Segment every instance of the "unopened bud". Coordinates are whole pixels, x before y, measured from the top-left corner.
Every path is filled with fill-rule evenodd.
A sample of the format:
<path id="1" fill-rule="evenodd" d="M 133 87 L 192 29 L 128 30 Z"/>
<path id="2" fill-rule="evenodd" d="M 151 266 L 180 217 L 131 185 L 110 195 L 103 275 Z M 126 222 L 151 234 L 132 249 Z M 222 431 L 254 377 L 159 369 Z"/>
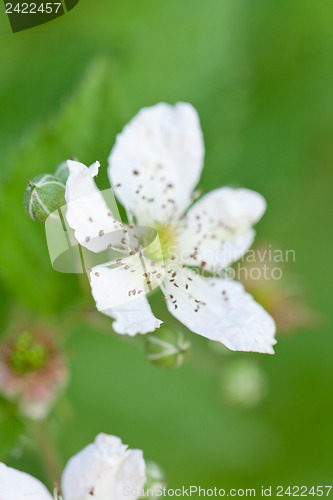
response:
<path id="1" fill-rule="evenodd" d="M 65 185 L 67 181 L 69 174 L 69 169 L 67 163 L 67 161 L 65 161 L 58 165 L 58 166 L 55 171 L 54 176 L 56 177 Z"/>
<path id="2" fill-rule="evenodd" d="M 45 222 L 48 217 L 54 212 L 66 204 L 65 197 L 65 186 L 58 177 L 47 174 L 43 174 L 36 177 L 30 181 L 28 181 L 28 186 L 24 194 L 24 205 L 26 213 L 34 220 L 41 222 Z"/>
<path id="3" fill-rule="evenodd" d="M 190 342 L 185 338 L 184 333 L 180 330 L 162 326 L 159 330 L 146 336 L 146 350 L 148 359 L 155 365 L 164 368 L 169 368 L 178 367 L 182 365 L 187 357 L 191 346 Z"/>

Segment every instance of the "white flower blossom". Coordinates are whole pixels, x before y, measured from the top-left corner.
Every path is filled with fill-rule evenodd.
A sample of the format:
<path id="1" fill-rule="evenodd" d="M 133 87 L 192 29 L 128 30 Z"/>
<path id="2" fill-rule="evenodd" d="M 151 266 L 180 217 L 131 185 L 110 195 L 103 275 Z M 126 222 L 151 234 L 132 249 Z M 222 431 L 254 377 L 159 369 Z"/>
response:
<path id="1" fill-rule="evenodd" d="M 62 495 L 63 500 L 120 500 L 126 498 L 126 490 L 139 491 L 143 489 L 146 479 L 146 466 L 141 450 L 129 450 L 118 437 L 103 434 L 99 434 L 93 443 L 88 445 L 81 451 L 70 459 L 64 470 L 61 483 Z M 25 473 L 0 463 L 0 500 L 52 500 L 59 496 L 55 493 L 54 498 L 39 480 Z M 134 500 L 138 497 L 133 496 Z"/>
<path id="2" fill-rule="evenodd" d="M 126 210 L 130 223 L 126 226 L 115 219 L 93 179 L 98 173 L 98 162 L 89 168 L 78 162 L 68 161 L 70 175 L 66 186 L 67 220 L 80 244 L 93 252 L 99 252 L 112 247 L 115 230 L 123 236 L 115 247 L 121 251 L 126 250 L 126 244 L 131 238 L 131 229 L 139 242 L 137 247 L 126 256 L 93 267 L 90 272 L 90 282 L 98 310 L 114 318 L 113 328 L 117 333 L 132 335 L 154 331 L 162 323 L 153 314 L 146 296 L 153 289 L 160 285 L 169 312 L 193 332 L 226 345 L 229 349 L 273 353 L 275 325 L 269 314 L 245 292 L 242 285 L 229 279 L 224 279 L 215 276 L 246 252 L 254 239 L 253 225 L 260 219 L 266 208 L 265 200 L 260 194 L 246 189 L 220 188 L 208 193 L 195 203 L 193 193 L 202 172 L 204 153 L 203 137 L 197 113 L 190 104 L 180 103 L 173 106 L 162 103 L 152 107 L 142 109 L 118 136 L 110 155 L 108 172 L 112 189 Z M 159 237 L 145 246 L 135 232 L 144 226 L 153 228 Z M 205 270 L 206 276 L 199 274 L 200 269 Z"/>

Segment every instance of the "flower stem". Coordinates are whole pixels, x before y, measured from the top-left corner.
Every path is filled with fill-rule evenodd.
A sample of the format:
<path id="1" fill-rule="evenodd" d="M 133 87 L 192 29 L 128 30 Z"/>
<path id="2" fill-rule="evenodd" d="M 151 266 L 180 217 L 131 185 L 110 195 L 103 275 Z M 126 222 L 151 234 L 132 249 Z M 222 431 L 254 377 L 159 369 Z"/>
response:
<path id="1" fill-rule="evenodd" d="M 64 218 L 61 208 L 59 208 L 58 211 L 59 217 L 65 234 L 67 242 L 69 248 L 71 248 L 70 238 L 69 237 L 66 224 Z"/>
<path id="2" fill-rule="evenodd" d="M 79 251 L 80 259 L 82 267 L 82 269 L 83 273 L 87 273 L 88 275 L 88 270 L 86 269 L 83 253 L 82 247 L 79 243 Z"/>
<path id="3" fill-rule="evenodd" d="M 67 229 L 66 223 L 62 212 L 60 207 L 58 210 L 58 213 L 62 224 L 63 230 L 64 230 L 67 242 L 69 248 L 71 248 L 71 244 Z M 78 244 L 79 250 L 80 259 L 83 273 L 87 273 L 87 270 L 85 265 L 83 253 L 81 244 Z"/>
<path id="4" fill-rule="evenodd" d="M 53 489 L 54 484 L 60 480 L 61 474 L 61 468 L 60 459 L 51 434 L 48 424 L 46 420 L 42 420 L 33 422 L 33 432 L 36 442 L 37 447 L 40 453 L 43 467 L 50 485 Z"/>

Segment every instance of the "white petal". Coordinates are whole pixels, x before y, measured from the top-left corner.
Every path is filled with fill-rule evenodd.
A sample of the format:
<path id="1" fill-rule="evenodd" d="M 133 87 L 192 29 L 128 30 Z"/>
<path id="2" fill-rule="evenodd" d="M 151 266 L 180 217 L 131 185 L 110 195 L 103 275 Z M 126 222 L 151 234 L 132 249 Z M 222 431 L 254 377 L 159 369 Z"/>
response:
<path id="1" fill-rule="evenodd" d="M 64 500 L 87 500 L 91 498 L 95 500 L 120 500 L 126 497 L 126 489 L 133 490 L 139 490 L 143 488 L 146 478 L 146 467 L 141 450 L 128 450 L 126 445 L 122 444 L 121 440 L 117 437 L 104 434 L 99 434 L 93 443 L 87 446 L 81 451 L 70 459 L 65 468 L 62 478 L 62 491 L 64 496 Z M 131 498 L 136 499 L 138 496 L 133 495 Z"/>
<path id="2" fill-rule="evenodd" d="M 180 229 L 179 240 L 179 249 L 183 262 L 193 266 L 205 265 L 207 269 L 217 271 L 224 268 L 241 257 L 252 244 L 255 233 L 251 226 L 261 218 L 266 208 L 265 200 L 261 195 L 253 191 L 245 189 L 236 189 L 225 187 L 212 191 L 199 200 L 188 212 L 185 223 L 185 228 Z"/>
<path id="3" fill-rule="evenodd" d="M 154 316 L 145 295 L 150 291 L 155 288 L 163 281 L 164 273 L 155 266 L 153 271 L 147 260 L 146 265 L 142 266 L 142 260 L 137 256 L 121 259 L 117 259 L 117 263 L 113 263 L 113 267 L 97 266 L 93 268 L 90 274 L 91 280 L 92 293 L 98 310 L 116 320 L 113 324 L 113 328 L 117 333 L 130 335 L 143 334 L 154 331 L 162 322 Z M 155 275 L 150 273 L 155 271 Z"/>
<path id="4" fill-rule="evenodd" d="M 188 214 L 193 219 L 196 215 L 200 215 L 207 211 L 207 217 L 214 216 L 218 212 L 219 219 L 226 225 L 233 228 L 240 227 L 247 227 L 256 223 L 262 216 L 266 209 L 266 203 L 262 195 L 254 191 L 243 188 L 236 189 L 228 187 L 224 187 L 212 191 L 199 200 L 192 209 L 192 215 Z"/>
<path id="5" fill-rule="evenodd" d="M 0 500 L 52 500 L 52 496 L 41 482 L 28 474 L 6 466 L 5 464 L 0 463 Z"/>
<path id="6" fill-rule="evenodd" d="M 275 324 L 270 315 L 255 301 L 251 295 L 245 292 L 242 284 L 229 280 L 224 280 L 217 278 L 204 278 L 192 272 L 188 269 L 177 270 L 177 275 L 174 282 L 164 281 L 163 290 L 166 297 L 169 311 L 190 330 L 207 338 L 221 342 L 231 350 L 252 351 L 266 353 L 274 353 L 273 346 L 276 342 L 274 338 L 275 330 Z"/>
<path id="7" fill-rule="evenodd" d="M 151 107 L 142 109 L 123 130 L 118 136 L 109 158 L 109 175 L 112 187 L 118 198 L 128 211 L 136 216 L 139 224 L 149 225 L 156 220 L 160 222 L 167 221 L 181 214 L 190 202 L 192 192 L 199 180 L 203 164 L 204 151 L 203 138 L 197 113 L 191 105 L 186 103 L 179 103 L 174 106 L 163 103 Z"/>
<path id="8" fill-rule="evenodd" d="M 162 321 L 156 318 L 151 310 L 147 297 L 143 296 L 141 297 L 133 298 L 130 302 L 113 306 L 110 304 L 108 308 L 98 309 L 99 311 L 115 320 L 112 325 L 114 331 L 119 334 L 134 336 L 138 334 L 144 334 L 155 331 L 162 323 Z"/>
<path id="9" fill-rule="evenodd" d="M 78 161 L 67 161 L 70 173 L 66 185 L 66 191 L 65 196 L 67 204 L 66 218 L 70 227 L 75 230 L 75 237 L 81 245 L 94 252 L 99 252 L 105 249 L 110 242 L 109 234 L 116 230 L 120 230 L 123 226 L 120 222 L 116 221 L 114 215 L 106 203 L 101 193 L 94 182 L 93 177 L 97 175 L 99 166 L 98 161 L 89 168 Z"/>

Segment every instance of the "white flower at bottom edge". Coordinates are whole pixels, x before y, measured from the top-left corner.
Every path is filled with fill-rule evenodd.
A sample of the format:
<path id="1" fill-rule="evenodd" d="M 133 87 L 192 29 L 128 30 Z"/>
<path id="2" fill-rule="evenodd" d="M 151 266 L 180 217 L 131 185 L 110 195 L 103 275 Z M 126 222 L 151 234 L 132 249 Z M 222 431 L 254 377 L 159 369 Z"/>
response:
<path id="1" fill-rule="evenodd" d="M 267 207 L 262 195 L 246 189 L 220 188 L 205 195 L 192 206 L 194 189 L 199 180 L 203 164 L 204 144 L 198 116 L 191 104 L 179 103 L 173 106 L 162 103 L 141 110 L 118 136 L 110 155 L 108 171 L 112 189 L 126 210 L 129 220 L 138 227 L 147 226 L 154 228 L 158 234 L 161 251 L 153 244 L 144 250 L 137 248 L 134 255 L 96 266 L 90 272 L 91 288 L 98 310 L 115 319 L 113 326 L 116 333 L 134 335 L 154 331 L 162 323 L 153 314 L 145 295 L 153 288 L 160 285 L 170 313 L 192 331 L 210 339 L 224 343 L 229 349 L 273 353 L 275 326 L 273 319 L 243 288 L 240 283 L 215 277 L 207 278 L 193 273 L 193 267 L 215 275 L 240 258 L 248 250 L 254 238 L 253 225 L 260 219 Z M 75 231 L 75 236 L 81 245 L 96 253 L 111 247 L 112 231 L 123 232 L 123 243 L 128 236 L 129 228 L 114 219 L 93 179 L 98 173 L 98 162 L 88 168 L 79 162 L 67 161 L 70 174 L 66 184 L 67 222 Z"/>
<path id="2" fill-rule="evenodd" d="M 118 437 L 103 434 L 99 434 L 93 443 L 88 445 L 81 451 L 70 459 L 64 470 L 61 481 L 63 500 L 120 500 L 126 497 L 126 491 L 142 491 L 146 480 L 146 467 L 141 450 L 129 450 Z M 0 462 L 0 500 L 53 500 L 52 496 L 41 482 L 28 474 L 9 467 Z"/>

